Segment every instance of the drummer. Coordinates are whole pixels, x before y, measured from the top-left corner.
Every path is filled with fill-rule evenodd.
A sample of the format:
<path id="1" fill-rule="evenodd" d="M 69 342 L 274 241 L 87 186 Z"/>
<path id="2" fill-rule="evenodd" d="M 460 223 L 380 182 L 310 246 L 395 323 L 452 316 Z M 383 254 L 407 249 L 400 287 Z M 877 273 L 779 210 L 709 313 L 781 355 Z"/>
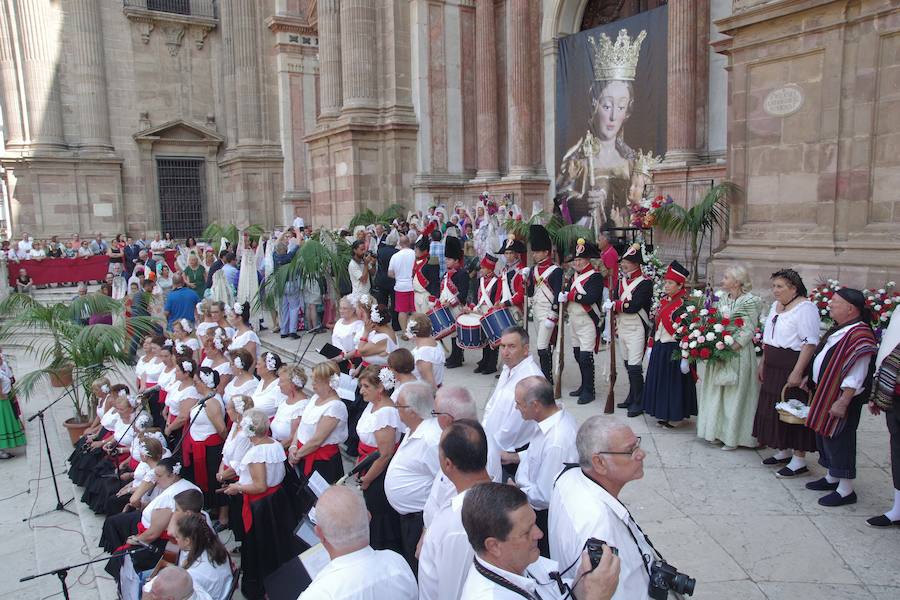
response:
<path id="1" fill-rule="evenodd" d="M 461 313 L 461 307 L 465 305 L 469 289 L 469 276 L 464 266 L 464 257 L 462 244 L 458 237 L 448 236 L 445 242 L 445 259 L 447 271 L 440 283 L 440 292 L 436 307 L 447 307 L 455 320 Z M 456 344 L 455 327 L 454 332 L 450 337 L 451 353 L 444 367 L 449 368 L 457 368 L 463 364 L 463 350 Z"/>
<path id="2" fill-rule="evenodd" d="M 429 253 L 431 241 L 430 235 L 437 225 L 432 220 L 417 239 L 415 245 L 415 253 L 416 257 L 413 267 L 413 284 L 415 311 L 426 315 L 437 298 L 440 282 L 440 275 L 439 264 L 436 258 L 432 260 Z"/>
<path id="3" fill-rule="evenodd" d="M 526 273 L 526 292 L 528 297 L 533 299 L 531 304 L 534 320 L 537 326 L 537 352 L 541 369 L 545 377 L 551 384 L 553 383 L 552 348 L 555 344 L 559 309 L 558 298 L 563 283 L 563 269 L 554 263 L 551 258 L 552 246 L 550 237 L 545 227 L 539 224 L 532 224 L 530 228 L 529 241 L 536 265 Z"/>
<path id="4" fill-rule="evenodd" d="M 524 278 L 522 271 L 523 264 L 522 257 L 526 252 L 526 248 L 523 242 L 515 238 L 514 234 L 510 234 L 499 251 L 505 256 L 506 265 L 501 274 L 500 280 L 499 305 L 510 309 L 513 317 L 517 324 L 523 325 L 525 316 L 524 308 L 525 292 Z"/>
<path id="5" fill-rule="evenodd" d="M 489 254 L 485 254 L 480 263 L 480 270 L 479 285 L 477 293 L 477 303 L 473 306 L 466 307 L 463 312 L 468 313 L 472 312 L 483 316 L 493 309 L 499 298 L 499 280 L 495 275 L 497 259 Z M 499 350 L 491 348 L 487 343 L 482 350 L 482 358 L 477 364 L 474 373 L 491 374 L 496 373 Z"/>
<path id="6" fill-rule="evenodd" d="M 594 268 L 591 259 L 600 258 L 599 248 L 593 243 L 579 238 L 576 244 L 572 264 L 576 272 L 569 289 L 561 291 L 557 301 L 564 303 L 568 302 L 567 311 L 573 336 L 573 349 L 581 374 L 581 386 L 569 395 L 578 397 L 577 404 L 586 404 L 595 400 L 595 386 L 594 355 L 599 349 L 600 336 L 603 326 L 601 308 L 604 276 Z"/>

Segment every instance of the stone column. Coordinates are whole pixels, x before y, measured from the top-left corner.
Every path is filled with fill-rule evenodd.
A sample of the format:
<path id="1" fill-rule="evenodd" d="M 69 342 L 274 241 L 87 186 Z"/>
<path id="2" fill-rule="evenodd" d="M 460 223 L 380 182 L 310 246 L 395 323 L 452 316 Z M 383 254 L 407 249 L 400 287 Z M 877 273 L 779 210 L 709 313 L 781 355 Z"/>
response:
<path id="1" fill-rule="evenodd" d="M 340 8 L 340 0 L 318 0 L 318 21 L 320 45 L 320 103 L 322 116 L 335 116 L 339 114 L 342 106 L 341 45 Z"/>
<path id="2" fill-rule="evenodd" d="M 340 8 L 340 31 L 343 111 L 364 108 L 376 109 L 378 104 L 376 32 L 376 0 L 342 0 Z"/>
<path id="3" fill-rule="evenodd" d="M 78 101 L 74 103 L 73 107 L 78 125 L 78 135 L 73 144 L 84 150 L 93 151 L 108 151 L 112 149 L 108 116 L 107 90 L 104 65 L 103 35 L 98 0 L 69 0 L 61 5 L 66 13 L 66 22 L 70 29 L 70 45 L 71 53 L 66 61 L 73 76 L 75 91 Z"/>
<path id="4" fill-rule="evenodd" d="M 508 133 L 509 176 L 518 176 L 532 174 L 530 133 L 531 119 L 529 107 L 529 98 L 535 92 L 531 88 L 532 77 L 531 70 L 532 63 L 529 51 L 531 0 L 508 0 L 508 78 L 509 103 L 508 118 Z"/>
<path id="5" fill-rule="evenodd" d="M 59 58 L 58 35 L 52 34 L 58 21 L 55 11 L 46 0 L 20 0 L 9 3 L 15 13 L 10 23 L 18 25 L 18 41 L 21 53 L 21 65 L 25 91 L 28 141 L 34 149 L 59 150 L 64 148 L 65 144 L 57 68 Z"/>
<path id="6" fill-rule="evenodd" d="M 477 179 L 489 180 L 499 178 L 498 142 L 497 75 L 497 63 L 494 0 L 478 0 L 476 4 L 476 94 L 478 161 Z"/>
<path id="7" fill-rule="evenodd" d="M 695 0 L 670 0 L 668 11 L 668 61 L 667 148 L 665 164 L 675 166 L 695 163 L 697 159 L 696 142 L 695 95 L 697 22 L 697 5 Z"/>
<path id="8" fill-rule="evenodd" d="M 258 46 L 258 30 L 260 23 L 257 19 L 257 3 L 235 0 L 232 4 L 231 13 L 233 17 L 232 28 L 235 71 L 235 87 L 239 99 L 237 110 L 238 140 L 240 144 L 247 142 L 258 142 L 261 138 L 260 66 L 257 58 L 260 53 Z"/>
<path id="9" fill-rule="evenodd" d="M 21 145 L 25 139 L 22 110 L 18 86 L 17 53 L 14 38 L 15 24 L 13 20 L 12 5 L 3 2 L 0 6 L 0 106 L 4 122 L 4 127 L 7 144 L 14 145 Z"/>

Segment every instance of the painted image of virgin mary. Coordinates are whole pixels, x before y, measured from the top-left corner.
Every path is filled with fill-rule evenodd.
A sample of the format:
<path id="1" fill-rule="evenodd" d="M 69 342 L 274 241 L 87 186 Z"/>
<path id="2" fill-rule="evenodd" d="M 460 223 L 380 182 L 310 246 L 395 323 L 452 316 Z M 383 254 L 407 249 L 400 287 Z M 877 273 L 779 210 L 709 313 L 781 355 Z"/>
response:
<path id="1" fill-rule="evenodd" d="M 557 202 L 565 220 L 589 225 L 592 219 L 598 220 L 601 228 L 628 227 L 630 220 L 629 203 L 640 199 L 629 199 L 634 165 L 637 153 L 623 141 L 624 127 L 631 116 L 635 98 L 634 82 L 640 47 L 647 33 L 642 30 L 632 43 L 626 30 L 621 29 L 615 44 L 605 34 L 601 34 L 598 41 L 592 38 L 594 79 L 590 94 L 591 109 L 587 132 L 577 143 L 564 153 L 557 179 Z"/>

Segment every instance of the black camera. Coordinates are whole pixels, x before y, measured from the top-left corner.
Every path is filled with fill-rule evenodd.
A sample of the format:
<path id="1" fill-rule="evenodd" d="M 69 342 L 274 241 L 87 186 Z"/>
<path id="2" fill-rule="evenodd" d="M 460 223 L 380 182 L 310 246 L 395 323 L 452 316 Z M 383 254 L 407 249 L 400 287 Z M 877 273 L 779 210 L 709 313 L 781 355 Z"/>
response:
<path id="1" fill-rule="evenodd" d="M 678 572 L 675 568 L 664 561 L 660 560 L 656 560 L 651 564 L 650 573 L 650 579 L 648 593 L 650 598 L 656 600 L 666 600 L 670 590 L 683 595 L 692 596 L 696 581 L 685 574 Z"/>
<path id="2" fill-rule="evenodd" d="M 585 547 L 587 551 L 591 565 L 592 570 L 597 568 L 602 557 L 602 546 L 605 542 L 602 541 L 595 538 L 589 538 L 586 542 Z M 616 547 L 609 546 L 614 555 L 618 555 L 618 551 Z"/>

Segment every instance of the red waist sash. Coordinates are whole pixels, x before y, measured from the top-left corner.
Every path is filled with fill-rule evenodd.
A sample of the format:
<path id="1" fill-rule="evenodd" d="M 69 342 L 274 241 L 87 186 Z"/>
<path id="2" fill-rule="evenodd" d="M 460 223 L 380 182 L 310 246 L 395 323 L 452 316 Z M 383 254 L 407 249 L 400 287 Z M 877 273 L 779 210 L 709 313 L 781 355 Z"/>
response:
<path id="1" fill-rule="evenodd" d="M 182 457 L 184 466 L 189 467 L 193 459 L 195 466 L 193 470 L 194 474 L 194 482 L 203 492 L 209 492 L 209 483 L 207 474 L 206 455 L 208 447 L 222 446 L 224 442 L 223 438 L 217 433 L 210 435 L 204 440 L 200 441 L 194 440 L 189 431 L 184 439 L 182 450 Z"/>
<path id="2" fill-rule="evenodd" d="M 128 461 L 128 465 L 131 470 L 135 470 L 139 463 L 139 461 L 138 461 L 132 457 L 129 457 Z"/>
<path id="3" fill-rule="evenodd" d="M 339 450 L 337 444 L 330 444 L 326 445 L 322 445 L 313 452 L 305 456 L 300 459 L 303 466 L 304 476 L 309 477 L 313 470 L 313 464 L 317 461 L 325 461 L 330 460 L 333 456 L 337 455 Z M 296 445 L 298 449 L 303 447 L 303 443 L 298 441 Z"/>
<path id="4" fill-rule="evenodd" d="M 265 491 L 259 494 L 244 494 L 242 510 L 242 516 L 245 533 L 249 532 L 252 527 L 252 515 L 251 504 L 261 499 L 276 493 L 283 486 L 280 483 L 275 486 L 269 488 Z"/>
<path id="5" fill-rule="evenodd" d="M 140 520 L 137 525 L 137 535 L 143 534 L 147 529 Z M 117 553 L 128 549 L 132 547 L 132 546 L 126 543 L 120 546 L 113 551 L 113 553 Z M 167 531 L 163 531 L 157 539 L 162 540 L 169 541 L 169 536 Z"/>
<path id="6" fill-rule="evenodd" d="M 361 440 L 360 442 L 359 440 L 357 448 L 358 452 L 358 457 L 357 464 L 363 460 L 368 456 L 374 452 L 378 450 L 378 448 L 364 444 Z M 363 477 L 367 471 L 359 473 Z"/>
<path id="7" fill-rule="evenodd" d="M 167 395 L 167 391 L 161 388 L 158 392 L 158 403 L 164 406 Z"/>

